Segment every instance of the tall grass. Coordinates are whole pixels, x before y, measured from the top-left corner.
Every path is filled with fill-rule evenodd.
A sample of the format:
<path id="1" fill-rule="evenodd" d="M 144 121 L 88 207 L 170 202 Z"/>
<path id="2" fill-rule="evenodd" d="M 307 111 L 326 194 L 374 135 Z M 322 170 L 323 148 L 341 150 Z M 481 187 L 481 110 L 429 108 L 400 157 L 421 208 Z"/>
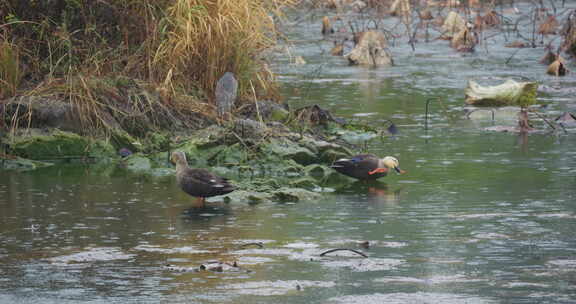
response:
<path id="1" fill-rule="evenodd" d="M 159 46 L 154 66 L 156 70 L 166 74 L 173 71 L 173 80 L 179 83 L 196 85 L 212 99 L 217 81 L 227 71 L 233 72 L 239 81 L 239 99 L 249 99 L 255 95 L 274 95 L 276 88 L 273 81 L 273 76 L 259 57 L 262 51 L 273 46 L 275 42 L 275 25 L 271 13 L 278 12 L 281 5 L 289 4 L 290 0 L 176 0 L 167 10 L 166 20 L 167 24 L 166 37 Z"/>

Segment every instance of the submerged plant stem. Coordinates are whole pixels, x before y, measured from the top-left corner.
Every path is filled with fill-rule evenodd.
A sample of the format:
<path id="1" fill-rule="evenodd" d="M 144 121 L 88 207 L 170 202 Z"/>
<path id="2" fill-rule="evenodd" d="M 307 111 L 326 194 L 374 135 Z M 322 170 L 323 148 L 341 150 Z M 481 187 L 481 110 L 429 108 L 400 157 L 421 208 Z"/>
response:
<path id="1" fill-rule="evenodd" d="M 321 257 L 327 254 L 338 251 L 349 251 L 357 254 L 365 258 L 367 258 L 369 257 L 365 254 L 359 251 L 353 249 L 345 248 L 335 248 L 337 249 L 332 249 L 324 252 L 319 255 Z"/>

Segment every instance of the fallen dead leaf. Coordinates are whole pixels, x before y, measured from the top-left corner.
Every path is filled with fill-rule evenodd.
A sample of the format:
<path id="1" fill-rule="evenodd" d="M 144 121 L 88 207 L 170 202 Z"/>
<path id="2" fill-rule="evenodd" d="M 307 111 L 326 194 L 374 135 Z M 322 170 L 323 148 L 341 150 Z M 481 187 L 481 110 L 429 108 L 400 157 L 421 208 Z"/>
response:
<path id="1" fill-rule="evenodd" d="M 334 32 L 334 30 L 331 25 L 330 18 L 326 16 L 324 16 L 322 20 L 322 31 L 321 31 L 323 35 L 327 35 L 335 33 Z"/>
<path id="2" fill-rule="evenodd" d="M 515 41 L 510 43 L 509 43 L 505 45 L 505 47 L 510 48 L 523 48 L 527 47 L 526 43 L 519 41 Z"/>
<path id="3" fill-rule="evenodd" d="M 559 58 L 553 62 L 549 65 L 547 70 L 547 74 L 555 76 L 564 76 L 568 73 L 568 69 L 565 66 L 561 57 L 557 57 Z"/>

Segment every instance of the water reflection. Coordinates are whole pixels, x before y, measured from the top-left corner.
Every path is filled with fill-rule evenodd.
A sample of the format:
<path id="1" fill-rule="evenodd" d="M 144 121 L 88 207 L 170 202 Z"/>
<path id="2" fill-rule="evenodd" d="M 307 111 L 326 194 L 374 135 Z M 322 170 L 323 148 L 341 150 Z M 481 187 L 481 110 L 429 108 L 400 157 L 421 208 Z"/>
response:
<path id="1" fill-rule="evenodd" d="M 378 180 L 374 181 L 355 181 L 337 188 L 335 192 L 341 194 L 349 194 L 364 193 L 366 196 L 366 200 L 372 203 L 379 204 L 379 203 L 386 204 L 397 204 L 400 200 L 400 195 L 404 187 L 405 186 L 391 186 L 381 181 Z"/>
<path id="2" fill-rule="evenodd" d="M 197 229 L 210 229 L 210 227 L 224 226 L 231 224 L 229 220 L 232 216 L 232 211 L 228 205 L 209 203 L 210 205 L 194 207 L 189 207 L 181 211 L 180 218 L 182 225 L 188 229 L 196 230 Z"/>

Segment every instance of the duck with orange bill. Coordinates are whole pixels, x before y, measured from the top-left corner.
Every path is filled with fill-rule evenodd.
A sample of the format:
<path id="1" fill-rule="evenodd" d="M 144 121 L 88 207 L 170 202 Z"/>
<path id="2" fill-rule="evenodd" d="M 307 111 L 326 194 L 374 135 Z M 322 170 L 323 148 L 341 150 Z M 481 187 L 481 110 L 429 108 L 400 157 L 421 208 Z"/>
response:
<path id="1" fill-rule="evenodd" d="M 360 154 L 347 158 L 343 158 L 336 161 L 330 166 L 340 173 L 360 180 L 375 180 L 385 176 L 392 170 L 398 174 L 403 174 L 407 172 L 401 169 L 400 169 L 398 160 L 394 157 L 388 156 L 381 158 L 373 154 Z"/>

